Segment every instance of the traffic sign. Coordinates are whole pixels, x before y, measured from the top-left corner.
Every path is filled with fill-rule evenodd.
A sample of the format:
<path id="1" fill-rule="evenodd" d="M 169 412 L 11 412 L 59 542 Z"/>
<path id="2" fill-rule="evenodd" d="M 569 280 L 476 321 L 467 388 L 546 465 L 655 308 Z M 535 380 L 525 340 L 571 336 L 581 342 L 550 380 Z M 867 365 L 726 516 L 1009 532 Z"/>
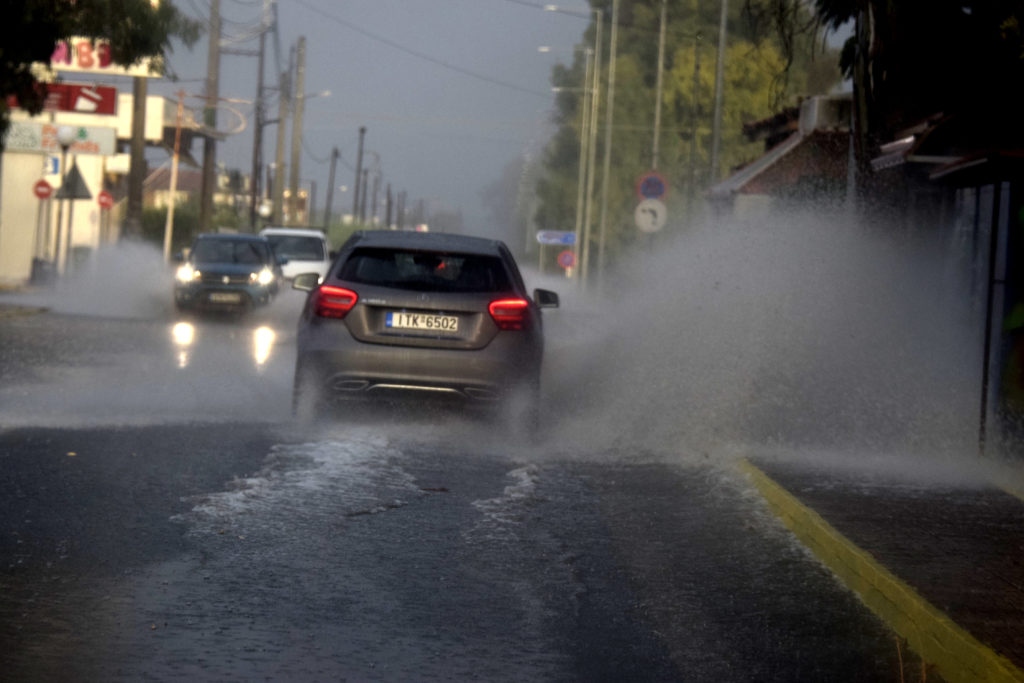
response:
<path id="1" fill-rule="evenodd" d="M 33 191 L 36 197 L 42 200 L 51 197 L 53 193 L 53 187 L 44 179 L 40 179 L 33 185 Z"/>
<path id="2" fill-rule="evenodd" d="M 97 202 L 102 209 L 111 209 L 115 203 L 110 192 L 106 190 L 101 190 L 97 196 Z"/>
<path id="3" fill-rule="evenodd" d="M 560 266 L 567 269 L 576 266 L 576 254 L 570 250 L 565 250 L 560 252 L 557 258 L 557 261 Z"/>
<path id="4" fill-rule="evenodd" d="M 644 174 L 638 179 L 636 188 L 637 194 L 640 199 L 660 199 L 664 197 L 667 191 L 667 184 L 664 178 L 657 172 L 652 170 Z"/>
<path id="5" fill-rule="evenodd" d="M 64 182 L 56 194 L 56 198 L 61 199 L 91 199 L 93 195 L 84 180 L 78 168 L 77 163 L 73 163 L 70 169 L 64 178 Z"/>
<path id="6" fill-rule="evenodd" d="M 575 244 L 576 238 L 574 231 L 565 231 L 543 230 L 536 233 L 536 238 L 538 243 L 548 245 L 571 245 Z"/>
<path id="7" fill-rule="evenodd" d="M 667 210 L 665 204 L 659 200 L 649 198 L 641 201 L 637 206 L 634 214 L 635 224 L 640 231 L 647 233 L 652 233 L 657 231 L 664 227 L 667 217 Z"/>

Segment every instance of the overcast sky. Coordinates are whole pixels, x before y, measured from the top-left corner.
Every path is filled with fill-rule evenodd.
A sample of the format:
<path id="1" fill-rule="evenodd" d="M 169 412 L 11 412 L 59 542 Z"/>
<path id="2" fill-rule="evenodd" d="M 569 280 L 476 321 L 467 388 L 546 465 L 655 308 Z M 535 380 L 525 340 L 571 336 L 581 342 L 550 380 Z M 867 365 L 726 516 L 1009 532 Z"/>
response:
<path id="1" fill-rule="evenodd" d="M 367 126 L 365 149 L 378 155 L 385 184 L 390 182 L 395 192 L 406 191 L 410 205 L 421 198 L 450 211 L 462 210 L 468 229 L 484 232 L 488 215 L 481 202 L 482 188 L 498 179 L 504 166 L 522 154 L 539 150 L 550 135 L 554 95 L 550 90 L 550 69 L 556 62 L 571 63 L 573 49 L 588 25 L 589 11 L 585 0 L 569 0 L 559 5 L 569 12 L 544 12 L 542 0 L 278 0 L 281 67 L 287 67 L 289 50 L 301 35 L 306 37 L 306 94 L 330 90 L 330 96 L 306 99 L 304 123 L 305 142 L 300 168 L 305 185 L 315 180 L 319 206 L 325 200 L 331 147 L 337 146 L 341 154 L 335 186 L 348 185 L 348 194 L 335 190 L 335 212 L 351 212 L 359 126 Z M 154 81 L 149 93 L 170 95 L 179 88 L 198 95 L 203 93 L 208 48 L 205 38 L 191 50 L 177 48 L 169 63 L 181 82 Z M 255 96 L 257 61 L 254 57 L 224 55 L 221 63 L 220 96 L 253 100 Z M 258 23 L 263 0 L 221 0 L 225 38 L 248 33 Z M 254 135 L 250 127 L 218 148 L 218 161 L 249 173 Z M 208 22 L 209 0 L 175 0 L 180 10 Z M 272 38 L 267 45 L 266 84 L 276 86 L 277 54 Z M 277 126 L 265 128 L 264 160 L 273 161 Z M 277 117 L 276 93 L 268 93 L 268 116 Z M 236 47 L 253 50 L 259 45 L 252 39 Z M 232 126 L 231 117 L 220 114 L 220 126 Z M 240 108 L 251 118 L 252 104 L 240 104 Z M 552 46 L 550 54 L 537 52 L 541 45 Z M 364 156 L 364 165 L 374 163 L 374 154 Z M 202 150 L 197 142 L 192 151 L 198 159 Z M 290 129 L 285 162 L 290 159 Z"/>

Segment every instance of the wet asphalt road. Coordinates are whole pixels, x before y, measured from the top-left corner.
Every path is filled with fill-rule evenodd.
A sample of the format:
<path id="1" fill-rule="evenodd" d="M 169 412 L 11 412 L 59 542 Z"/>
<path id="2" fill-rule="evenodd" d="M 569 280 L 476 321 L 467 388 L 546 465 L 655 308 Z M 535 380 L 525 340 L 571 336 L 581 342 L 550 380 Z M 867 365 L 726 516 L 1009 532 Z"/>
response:
<path id="1" fill-rule="evenodd" d="M 545 444 L 533 448 L 487 423 L 451 415 L 374 415 L 302 431 L 288 419 L 291 300 L 261 319 L 196 322 L 194 342 L 185 350 L 172 333 L 174 318 L 165 312 L 130 318 L 49 313 L 0 319 L 0 668 L 6 680 L 683 680 L 716 681 L 899 680 L 900 650 L 892 635 L 783 530 L 745 480 L 714 454 L 578 446 L 578 440 L 559 430 L 559 412 Z M 252 331 L 264 324 L 277 332 L 270 354 L 255 351 Z"/>

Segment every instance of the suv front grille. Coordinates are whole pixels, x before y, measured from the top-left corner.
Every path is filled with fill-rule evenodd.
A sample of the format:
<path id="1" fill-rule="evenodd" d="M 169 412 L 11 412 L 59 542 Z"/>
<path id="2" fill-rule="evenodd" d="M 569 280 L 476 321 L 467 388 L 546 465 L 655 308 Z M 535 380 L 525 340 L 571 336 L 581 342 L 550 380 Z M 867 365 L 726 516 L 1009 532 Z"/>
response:
<path id="1" fill-rule="evenodd" d="M 203 273 L 201 278 L 202 284 L 247 284 L 250 280 L 249 274 L 238 274 L 226 275 L 214 273 Z"/>

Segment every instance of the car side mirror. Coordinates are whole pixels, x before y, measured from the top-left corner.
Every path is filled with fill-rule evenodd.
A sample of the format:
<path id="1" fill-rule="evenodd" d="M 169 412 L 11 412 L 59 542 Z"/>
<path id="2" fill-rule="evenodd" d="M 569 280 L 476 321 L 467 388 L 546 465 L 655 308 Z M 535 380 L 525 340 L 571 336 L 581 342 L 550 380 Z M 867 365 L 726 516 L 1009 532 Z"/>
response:
<path id="1" fill-rule="evenodd" d="M 539 288 L 534 290 L 534 299 L 538 306 L 542 308 L 559 308 L 559 297 L 557 293 L 549 290 Z"/>
<path id="2" fill-rule="evenodd" d="M 172 258 L 173 262 L 178 263 L 184 263 L 185 259 L 184 252 L 178 251 L 173 254 Z"/>
<path id="3" fill-rule="evenodd" d="M 312 291 L 318 286 L 320 277 L 318 273 L 314 272 L 297 274 L 292 282 L 292 288 L 296 290 L 305 291 Z"/>
<path id="4" fill-rule="evenodd" d="M 277 256 L 276 258 L 278 266 L 283 266 L 287 264 L 288 262 L 288 258 L 284 256 Z"/>

